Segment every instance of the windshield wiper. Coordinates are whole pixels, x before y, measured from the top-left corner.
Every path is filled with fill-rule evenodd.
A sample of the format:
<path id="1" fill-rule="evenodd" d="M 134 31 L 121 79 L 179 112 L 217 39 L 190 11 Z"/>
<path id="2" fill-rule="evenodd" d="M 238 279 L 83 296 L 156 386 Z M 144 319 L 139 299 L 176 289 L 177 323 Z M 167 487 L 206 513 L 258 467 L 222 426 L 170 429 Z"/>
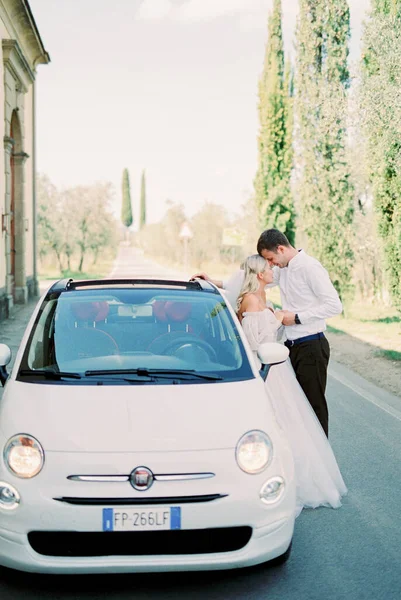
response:
<path id="1" fill-rule="evenodd" d="M 80 379 L 83 377 L 77 373 L 60 371 L 44 370 L 45 369 L 39 370 L 34 370 L 26 369 L 20 371 L 18 375 L 27 376 L 39 376 L 44 377 L 48 379 L 55 379 L 65 378 Z"/>
<path id="2" fill-rule="evenodd" d="M 222 377 L 215 375 L 208 375 L 199 373 L 194 370 L 157 369 L 147 368 L 137 368 L 135 369 L 125 369 L 103 370 L 90 370 L 85 372 L 85 376 L 92 377 L 90 376 L 111 375 L 136 375 L 145 377 L 166 378 L 171 379 L 188 378 L 198 378 L 206 380 L 215 381 L 222 380 Z"/>

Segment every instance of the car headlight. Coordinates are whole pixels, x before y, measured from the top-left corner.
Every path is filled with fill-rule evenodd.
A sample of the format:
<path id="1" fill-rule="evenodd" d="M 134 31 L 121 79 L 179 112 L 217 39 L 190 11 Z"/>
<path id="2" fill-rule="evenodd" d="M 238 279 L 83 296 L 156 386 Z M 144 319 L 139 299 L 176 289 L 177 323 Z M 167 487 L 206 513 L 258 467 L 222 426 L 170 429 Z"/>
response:
<path id="1" fill-rule="evenodd" d="M 31 478 L 37 475 L 42 469 L 44 462 L 44 452 L 42 447 L 38 441 L 30 435 L 24 434 L 18 434 L 9 439 L 4 449 L 4 459 L 7 466 L 13 474 L 21 478 Z"/>
<path id="2" fill-rule="evenodd" d="M 236 459 L 239 467 L 248 474 L 256 474 L 261 472 L 267 467 L 271 460 L 273 452 L 273 448 L 271 440 L 264 432 L 257 430 L 253 430 L 242 436 L 237 445 L 236 450 Z"/>

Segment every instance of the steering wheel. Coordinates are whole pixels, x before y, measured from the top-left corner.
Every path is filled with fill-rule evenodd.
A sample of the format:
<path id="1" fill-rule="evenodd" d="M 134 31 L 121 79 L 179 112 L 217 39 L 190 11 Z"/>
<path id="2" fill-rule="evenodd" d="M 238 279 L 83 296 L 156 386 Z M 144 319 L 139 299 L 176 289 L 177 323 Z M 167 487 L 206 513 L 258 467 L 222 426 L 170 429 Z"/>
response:
<path id="1" fill-rule="evenodd" d="M 80 358 L 92 358 L 102 356 L 118 355 L 120 353 L 119 348 L 114 338 L 110 335 L 102 330 L 91 328 L 79 328 L 71 330 L 64 340 L 59 346 L 56 352 L 58 359 L 63 361 L 72 360 Z"/>
<path id="2" fill-rule="evenodd" d="M 192 344 L 199 347 L 207 352 L 212 361 L 219 362 L 216 352 L 210 344 L 198 338 L 194 335 L 188 334 L 184 334 L 171 340 L 171 334 L 167 333 L 150 344 L 148 350 L 152 351 L 152 345 L 157 345 L 153 343 L 155 342 L 159 343 L 162 342 L 161 346 L 158 350 L 158 353 L 163 354 L 168 354 L 187 344 Z M 164 345 L 162 338 L 167 338 Z"/>

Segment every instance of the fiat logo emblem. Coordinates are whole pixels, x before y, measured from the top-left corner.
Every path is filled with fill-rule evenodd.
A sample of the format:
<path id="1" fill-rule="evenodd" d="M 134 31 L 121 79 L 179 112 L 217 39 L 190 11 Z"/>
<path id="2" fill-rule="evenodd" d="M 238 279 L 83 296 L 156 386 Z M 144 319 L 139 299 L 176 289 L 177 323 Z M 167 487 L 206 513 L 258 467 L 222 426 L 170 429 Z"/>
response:
<path id="1" fill-rule="evenodd" d="M 147 490 L 152 486 L 154 478 L 153 474 L 148 468 L 140 466 L 142 467 L 136 467 L 131 473 L 129 479 L 132 486 L 135 490 L 143 491 Z"/>

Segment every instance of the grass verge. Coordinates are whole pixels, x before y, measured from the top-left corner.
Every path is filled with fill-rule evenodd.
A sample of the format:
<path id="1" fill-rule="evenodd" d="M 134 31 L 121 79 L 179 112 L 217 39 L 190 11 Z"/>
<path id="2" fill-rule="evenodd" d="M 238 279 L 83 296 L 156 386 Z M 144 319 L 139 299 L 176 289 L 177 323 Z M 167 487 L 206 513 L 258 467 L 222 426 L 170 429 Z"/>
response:
<path id="1" fill-rule="evenodd" d="M 388 360 L 393 361 L 400 361 L 401 363 L 401 352 L 400 352 L 393 350 L 379 350 L 374 352 L 375 356 L 382 357 Z"/>
<path id="2" fill-rule="evenodd" d="M 65 269 L 60 272 L 59 268 L 53 267 L 43 268 L 39 273 L 39 280 L 51 280 L 67 278 L 71 278 L 75 280 L 94 279 L 104 278 L 108 276 L 112 270 L 114 261 L 115 260 L 111 258 L 100 261 L 94 265 L 89 267 L 83 271 L 71 270 Z"/>
<path id="3" fill-rule="evenodd" d="M 335 334 L 343 334 L 346 333 L 342 330 L 329 325 L 327 325 L 327 328 L 328 332 Z"/>

